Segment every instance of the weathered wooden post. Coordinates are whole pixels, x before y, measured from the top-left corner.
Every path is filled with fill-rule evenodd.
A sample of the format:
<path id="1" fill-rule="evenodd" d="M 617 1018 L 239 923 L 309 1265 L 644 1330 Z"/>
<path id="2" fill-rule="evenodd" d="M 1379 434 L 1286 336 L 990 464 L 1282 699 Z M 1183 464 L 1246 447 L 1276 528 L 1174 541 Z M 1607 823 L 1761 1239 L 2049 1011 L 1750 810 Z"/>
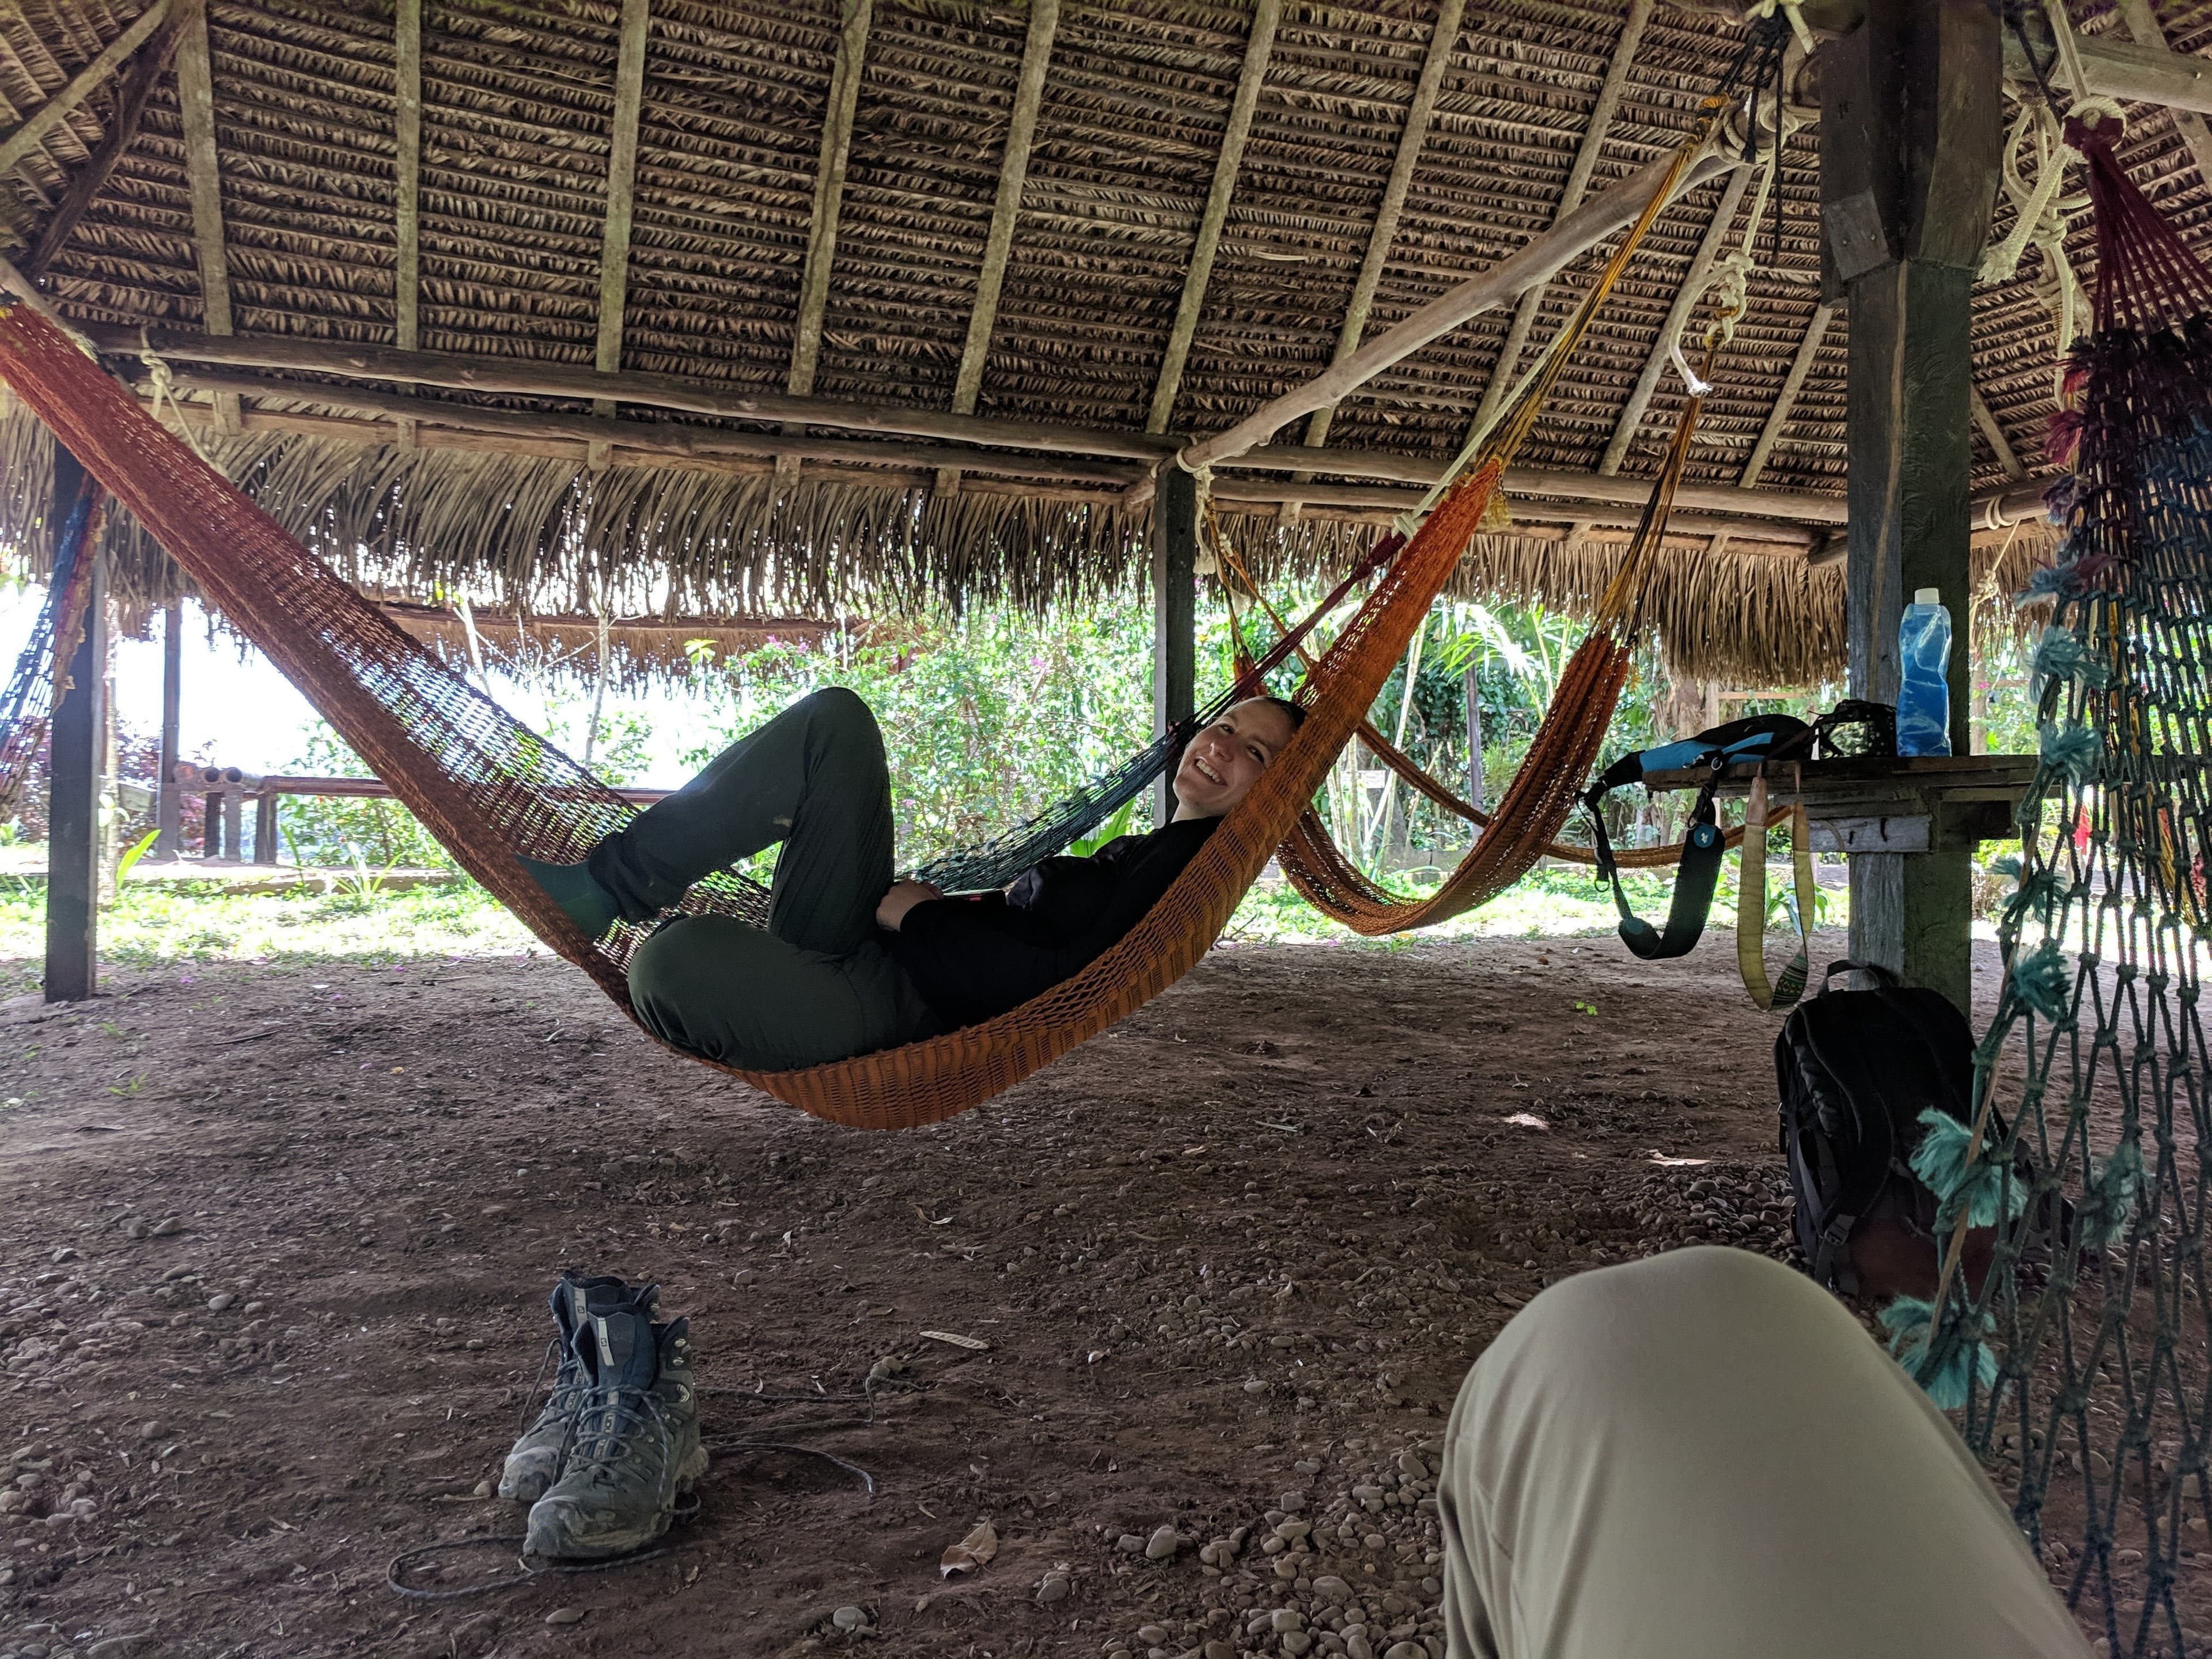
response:
<path id="1" fill-rule="evenodd" d="M 106 641 L 104 558 L 89 546 L 84 553 L 94 561 L 87 590 L 82 632 L 69 657 L 64 685 L 59 688 L 50 729 L 51 755 L 45 994 L 48 1002 L 81 1000 L 94 995 L 97 981 L 97 907 L 100 872 L 100 806 L 106 725 L 105 709 Z M 76 459 L 57 443 L 48 513 L 57 537 L 79 494 L 86 473 Z M 57 650 L 68 648 L 69 641 L 57 641 Z"/>
<path id="2" fill-rule="evenodd" d="M 1189 471 L 1171 464 L 1162 469 L 1155 495 L 1151 535 L 1151 561 L 1154 601 L 1153 695 L 1156 732 L 1162 732 L 1194 713 L 1195 669 L 1195 568 L 1197 541 L 1197 480 Z M 1164 824 L 1171 818 L 1176 805 L 1170 776 L 1163 776 L 1157 790 L 1155 823 Z"/>
<path id="3" fill-rule="evenodd" d="M 1827 298 L 1845 302 L 1850 318 L 1848 630 L 1851 695 L 1894 703 L 1900 682 L 1897 646 L 1901 611 L 1917 588 L 1936 587 L 1954 616 L 1950 711 L 1954 753 L 1967 753 L 1969 696 L 1971 289 L 1988 236 L 2000 165 L 2002 56 L 1998 14 L 1983 0 L 1868 0 L 1863 21 L 1819 55 L 1825 282 Z M 1945 834 L 1939 820 L 1926 854 L 1859 854 L 1850 856 L 1851 952 L 1895 968 L 1909 982 L 1940 989 L 1964 1010 L 1971 1007 L 1971 840 Z"/>
<path id="4" fill-rule="evenodd" d="M 163 698 L 156 811 L 156 840 L 152 851 L 156 859 L 173 859 L 182 856 L 182 789 L 176 775 L 179 759 L 181 673 L 181 600 L 172 599 L 165 609 L 163 645 Z"/>

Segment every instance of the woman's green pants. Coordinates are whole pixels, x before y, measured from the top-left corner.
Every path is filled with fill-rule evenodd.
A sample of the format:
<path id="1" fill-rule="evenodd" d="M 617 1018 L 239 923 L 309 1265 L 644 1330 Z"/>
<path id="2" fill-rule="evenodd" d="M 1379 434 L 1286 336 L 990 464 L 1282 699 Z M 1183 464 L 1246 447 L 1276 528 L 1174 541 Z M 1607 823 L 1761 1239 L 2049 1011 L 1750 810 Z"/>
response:
<path id="1" fill-rule="evenodd" d="M 843 1059 L 909 1040 L 924 1027 L 927 1010 L 880 939 L 874 911 L 893 878 L 894 838 L 884 744 L 871 710 L 856 694 L 838 687 L 812 693 L 725 751 L 696 778 L 593 849 L 588 866 L 628 919 L 645 920 L 672 906 L 700 878 L 780 842 L 767 929 L 720 916 L 679 916 L 665 923 L 641 945 L 628 970 L 632 1006 L 650 1031 L 708 1060 L 750 1069 L 786 1069 Z"/>

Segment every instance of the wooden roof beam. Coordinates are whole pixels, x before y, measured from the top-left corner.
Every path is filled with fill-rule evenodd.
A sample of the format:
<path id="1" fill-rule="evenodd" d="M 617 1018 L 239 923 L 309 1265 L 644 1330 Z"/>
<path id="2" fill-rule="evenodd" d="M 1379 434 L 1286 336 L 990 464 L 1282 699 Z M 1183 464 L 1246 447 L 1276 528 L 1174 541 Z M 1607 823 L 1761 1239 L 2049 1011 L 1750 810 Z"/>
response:
<path id="1" fill-rule="evenodd" d="M 4 175 L 38 147 L 58 125 L 141 46 L 162 23 L 174 0 L 156 0 L 70 79 L 63 88 L 3 137 L 0 137 L 0 175 Z"/>
<path id="2" fill-rule="evenodd" d="M 416 384 L 480 392 L 571 399 L 607 399 L 736 420 L 772 422 L 933 438 L 957 442 L 1156 461 L 1174 454 L 1180 441 L 1138 432 L 947 413 L 891 403 L 862 403 L 807 397 L 641 371 L 602 374 L 588 367 L 500 356 L 397 350 L 391 348 L 292 337 L 219 337 L 150 325 L 146 335 L 156 350 L 172 361 L 329 374 L 349 379 Z M 106 354 L 128 357 L 140 350 L 138 329 L 95 324 L 85 331 Z"/>
<path id="3" fill-rule="evenodd" d="M 1459 37 L 1466 0 L 1442 0 L 1390 173 L 1340 328 L 1331 365 L 1347 358 L 1358 345 L 1393 243 L 1410 185 L 1427 136 L 1443 76 Z M 1317 449 L 1326 443 L 1334 410 L 1333 406 L 1316 410 L 1309 422 L 1304 443 Z M 1647 9 L 1651 0 L 1636 0 L 1638 5 Z"/>
<path id="4" fill-rule="evenodd" d="M 1579 206 L 1585 195 L 1626 88 L 1629 72 L 1653 8 L 1653 0 L 1632 0 L 1553 217 L 1554 226 Z M 1487 423 L 1513 383 L 1521 356 L 1538 316 L 1547 283 L 1539 283 L 1522 293 L 1487 382 L 1473 424 L 1477 428 Z"/>
<path id="5" fill-rule="evenodd" d="M 2008 479 L 2025 477 L 2027 470 L 2011 445 L 2002 426 L 1977 388 L 1969 386 L 1970 412 L 1973 423 L 1981 432 Z"/>
<path id="6" fill-rule="evenodd" d="M 153 89 L 173 56 L 185 25 L 203 13 L 205 0 L 174 0 L 161 27 L 139 51 L 119 88 L 114 113 L 101 143 L 75 177 L 21 267 L 30 276 L 39 276 L 64 246 L 122 157 L 137 139 Z"/>
<path id="7" fill-rule="evenodd" d="M 206 332 L 211 336 L 228 336 L 234 327 L 222 216 L 219 158 L 214 117 L 210 49 L 207 19 L 204 8 L 185 23 L 176 52 L 177 81 L 195 246 Z M 235 396 L 216 399 L 217 421 L 226 434 L 237 432 L 240 410 Z"/>
<path id="8" fill-rule="evenodd" d="M 843 15 L 837 43 L 818 158 L 814 196 L 787 390 L 794 396 L 811 395 L 818 368 L 820 347 L 867 40 L 872 25 L 872 0 L 843 0 Z"/>
<path id="9" fill-rule="evenodd" d="M 602 245 L 595 367 L 603 374 L 617 373 L 621 365 L 635 192 L 635 183 L 645 63 L 649 28 L 650 0 L 623 0 L 610 144 L 605 216 Z M 597 414 L 612 415 L 614 402 L 602 399 L 594 404 Z M 589 464 L 600 465 L 604 458 L 594 455 Z"/>
<path id="10" fill-rule="evenodd" d="M 1060 14 L 1060 0 L 1031 0 L 1029 23 L 994 202 L 952 401 L 955 415 L 971 416 L 977 403 L 1016 225 Z M 939 492 L 951 494 L 959 487 L 957 471 L 946 470 L 936 480 Z"/>
<path id="11" fill-rule="evenodd" d="M 422 0 L 397 0 L 395 27 L 395 343 L 401 350 L 415 351 L 420 345 L 420 181 L 422 109 Z"/>
<path id="12" fill-rule="evenodd" d="M 2212 185 L 2212 133 L 2202 114 L 2175 107 L 2171 113 L 2176 131 L 2197 165 L 2201 180 Z M 2118 10 L 2123 22 L 2137 46 L 2163 52 L 2167 49 L 2167 40 L 2156 18 L 2150 0 L 2118 0 Z"/>
<path id="13" fill-rule="evenodd" d="M 1746 167 L 1730 179 L 1704 234 L 1686 278 L 1680 286 L 1602 458 L 1598 471 L 1609 476 L 1620 472 L 1661 379 L 1669 366 L 1671 345 L 1691 321 L 1704 297 L 1712 269 L 1734 227 L 1744 196 L 1756 171 Z"/>
<path id="14" fill-rule="evenodd" d="M 1166 432 L 1202 308 L 1211 275 L 1282 9 L 1282 0 L 1259 0 L 1207 199 L 1201 215 L 1190 262 L 1146 419 L 1146 431 L 1156 434 Z"/>
<path id="15" fill-rule="evenodd" d="M 1748 489 L 1757 485 L 1784 429 L 1838 309 L 1836 306 L 1817 304 L 1791 362 L 1781 390 L 1739 478 L 1739 486 Z"/>
<path id="16" fill-rule="evenodd" d="M 1183 462 L 1193 466 L 1225 462 L 1261 444 L 1291 421 L 1337 402 L 1406 357 L 1485 311 L 1510 301 L 1537 283 L 1543 282 L 1607 237 L 1633 222 L 1664 185 L 1675 160 L 1670 153 L 1657 159 L 1540 234 L 1514 253 L 1423 307 L 1324 373 L 1268 403 L 1228 429 L 1183 450 Z M 1709 151 L 1685 170 L 1677 196 L 1742 164 L 1739 152 L 1727 148 Z"/>
<path id="17" fill-rule="evenodd" d="M 949 465 L 1011 477 L 1125 486 L 1139 474 L 1134 465 L 1074 457 L 1010 455 L 976 447 L 956 448 L 735 430 L 684 422 L 622 420 L 595 414 L 497 409 L 351 386 L 314 385 L 251 374 L 187 369 L 174 377 L 179 391 L 295 402 L 449 429 L 499 434 L 521 439 L 581 441 L 598 447 L 690 458 L 721 456 L 830 460 L 850 464 L 932 467 Z"/>
<path id="18" fill-rule="evenodd" d="M 1313 507 L 1363 508 L 1395 513 L 1417 508 L 1425 492 L 1373 484 L 1340 484 L 1216 478 L 1212 498 L 1225 508 L 1234 504 L 1276 504 L 1292 497 Z M 1820 544 L 1828 532 L 1814 526 L 1752 518 L 1724 518 L 1684 508 L 1669 516 L 1669 532 L 1687 535 L 1729 534 L 1739 539 L 1808 550 Z M 1522 499 L 1513 502 L 1516 523 L 1575 524 L 1585 527 L 1632 528 L 1640 521 L 1644 507 L 1584 501 L 1543 501 Z"/>

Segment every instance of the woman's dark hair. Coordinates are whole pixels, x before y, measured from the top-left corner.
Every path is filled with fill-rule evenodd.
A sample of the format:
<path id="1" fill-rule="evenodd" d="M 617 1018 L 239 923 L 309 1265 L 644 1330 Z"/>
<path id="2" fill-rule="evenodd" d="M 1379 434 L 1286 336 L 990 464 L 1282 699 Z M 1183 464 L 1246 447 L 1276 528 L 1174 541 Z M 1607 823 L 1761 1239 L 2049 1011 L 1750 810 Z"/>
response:
<path id="1" fill-rule="evenodd" d="M 1283 713 L 1289 720 L 1294 733 L 1303 726 L 1308 712 L 1304 707 L 1288 699 L 1270 695 L 1257 699 L 1273 707 Z"/>

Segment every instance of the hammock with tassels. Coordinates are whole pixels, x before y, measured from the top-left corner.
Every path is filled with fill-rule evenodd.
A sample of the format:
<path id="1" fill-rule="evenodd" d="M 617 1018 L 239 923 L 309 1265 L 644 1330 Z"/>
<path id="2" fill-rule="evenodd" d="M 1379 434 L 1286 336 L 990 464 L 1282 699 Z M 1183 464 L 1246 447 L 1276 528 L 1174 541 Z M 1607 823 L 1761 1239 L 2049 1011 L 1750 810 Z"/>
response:
<path id="1" fill-rule="evenodd" d="M 623 927 L 597 943 L 584 938 L 520 866 L 516 855 L 573 861 L 623 822 L 631 809 L 580 767 L 447 669 L 159 424 L 53 325 L 21 304 L 0 315 L 0 376 L 148 528 L 230 622 L 264 652 L 459 862 L 555 951 L 583 969 L 627 1011 L 626 961 L 645 930 Z M 1309 715 L 1295 738 L 1137 927 L 1078 974 L 1008 1013 L 946 1035 L 831 1064 L 778 1073 L 725 1068 L 811 1114 L 847 1125 L 892 1129 L 942 1120 L 995 1095 L 1140 1006 L 1200 960 L 1359 722 L 1490 509 L 1502 470 L 1524 440 L 1568 353 L 1559 349 L 1513 411 L 1485 459 L 1450 492 L 1382 572 L 1370 594 L 1311 671 L 1300 694 Z M 1578 339 L 1717 124 L 1724 105 L 1714 99 L 1664 181 L 1593 285 L 1571 325 Z M 1567 749 L 1540 738 L 1506 806 L 1574 790 L 1586 765 L 1580 744 Z M 756 918 L 757 889 L 721 874 L 696 886 L 684 908 Z M 1580 732 L 1588 716 L 1563 703 L 1554 730 Z"/>

